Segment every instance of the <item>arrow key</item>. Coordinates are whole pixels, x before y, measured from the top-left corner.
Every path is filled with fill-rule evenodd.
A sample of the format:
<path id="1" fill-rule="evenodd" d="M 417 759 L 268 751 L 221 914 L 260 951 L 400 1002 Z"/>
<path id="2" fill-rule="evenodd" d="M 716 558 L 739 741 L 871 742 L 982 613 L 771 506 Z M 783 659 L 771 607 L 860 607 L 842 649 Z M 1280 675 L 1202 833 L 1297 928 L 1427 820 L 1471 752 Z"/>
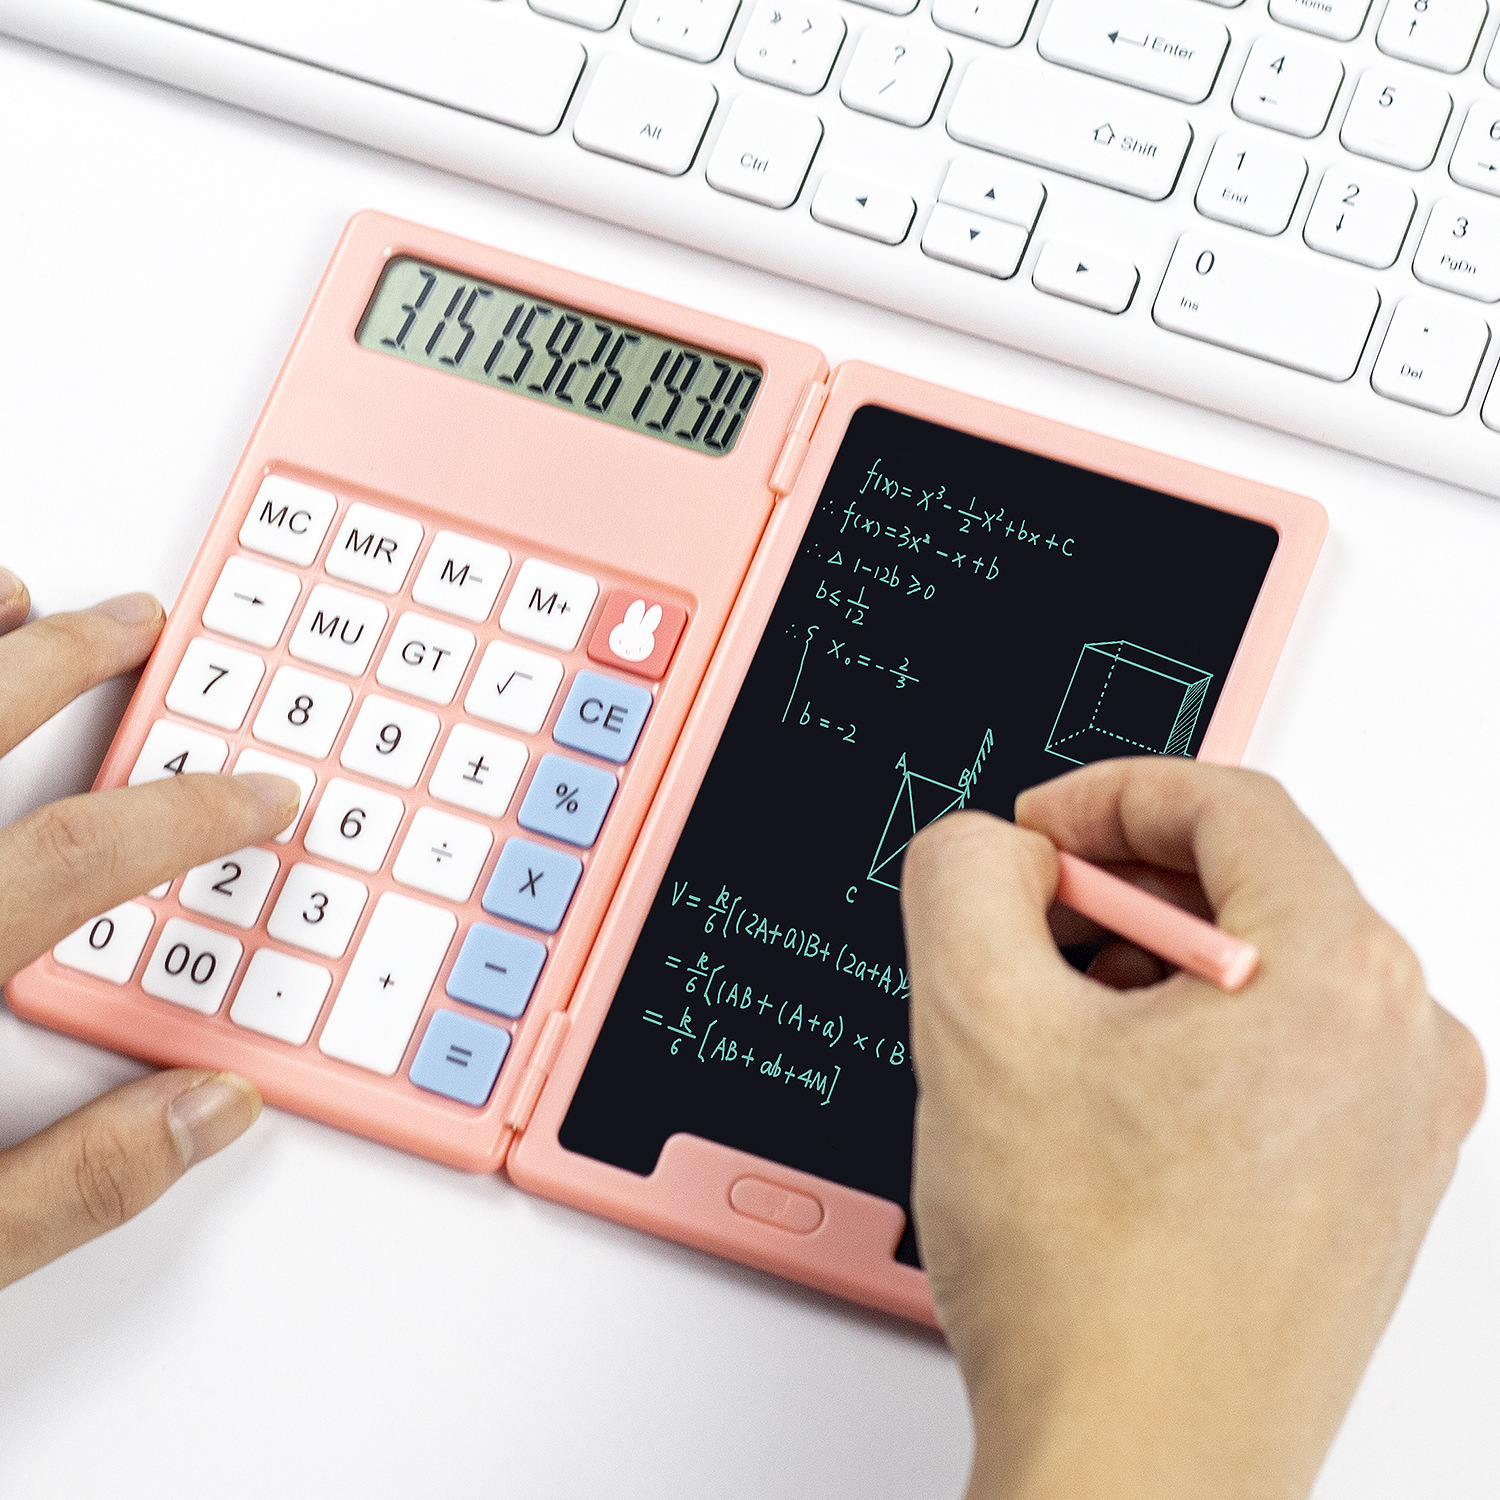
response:
<path id="1" fill-rule="evenodd" d="M 993 157 L 961 156 L 950 164 L 939 194 L 940 203 L 1017 226 L 1029 233 L 1034 229 L 1046 195 L 1042 181 L 1023 168 Z"/>
<path id="2" fill-rule="evenodd" d="M 263 647 L 273 647 L 279 639 L 299 594 L 301 584 L 295 575 L 237 555 L 226 563 L 202 615 L 203 626 L 216 633 Z"/>
<path id="3" fill-rule="evenodd" d="M 1075 244 L 1062 241 L 1051 241 L 1043 246 L 1033 272 L 1033 284 L 1041 291 L 1113 314 L 1122 313 L 1130 304 L 1139 280 L 1138 270 L 1132 263 L 1107 255 L 1098 255 Z"/>
<path id="4" fill-rule="evenodd" d="M 823 176 L 812 201 L 811 214 L 820 223 L 890 245 L 900 244 L 906 237 L 915 213 L 915 201 L 906 194 L 867 179 L 831 172 Z"/>
<path id="5" fill-rule="evenodd" d="M 1001 279 L 1007 279 L 1015 275 L 1029 239 L 1029 233 L 1020 227 L 940 203 L 934 207 L 921 240 L 921 249 L 930 257 Z"/>

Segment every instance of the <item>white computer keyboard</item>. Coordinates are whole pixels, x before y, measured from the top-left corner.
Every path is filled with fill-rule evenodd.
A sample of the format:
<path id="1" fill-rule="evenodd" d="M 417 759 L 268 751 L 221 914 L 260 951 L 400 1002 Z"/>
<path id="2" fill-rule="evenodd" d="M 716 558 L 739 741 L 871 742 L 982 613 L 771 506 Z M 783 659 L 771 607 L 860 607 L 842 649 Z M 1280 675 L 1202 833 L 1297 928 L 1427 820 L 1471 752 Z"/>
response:
<path id="1" fill-rule="evenodd" d="M 0 31 L 191 89 L 1498 496 L 1500 492 L 1500 17 L 1476 0 L 864 0 L 13 0 L 0 0 Z"/>

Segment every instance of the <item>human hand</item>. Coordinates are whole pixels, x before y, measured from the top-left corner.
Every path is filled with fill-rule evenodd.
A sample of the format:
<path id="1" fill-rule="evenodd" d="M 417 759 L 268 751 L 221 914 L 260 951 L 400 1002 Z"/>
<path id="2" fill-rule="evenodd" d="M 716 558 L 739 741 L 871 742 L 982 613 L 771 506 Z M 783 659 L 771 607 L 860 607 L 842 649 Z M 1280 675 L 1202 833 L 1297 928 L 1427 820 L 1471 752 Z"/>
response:
<path id="1" fill-rule="evenodd" d="M 978 813 L 952 815 L 920 834 L 907 851 L 902 890 L 911 968 L 913 1054 L 919 1088 L 913 1209 L 938 1311 L 969 1388 L 977 1438 L 970 1499 L 1287 1500 L 1306 1495 L 1401 1289 L 1484 1097 L 1484 1064 L 1472 1034 L 1429 997 L 1413 952 L 1370 908 L 1317 832 L 1269 778 L 1173 758 L 1098 763 L 1022 795 L 1014 826 Z M 1260 949 L 1260 969 L 1245 990 L 1231 997 L 1118 941 L 1104 949 L 1087 978 L 1064 963 L 1054 937 L 1077 938 L 1082 919 L 1053 910 L 1057 848 L 1119 868 L 1198 909 Z"/>
<path id="2" fill-rule="evenodd" d="M 91 917 L 213 857 L 274 837 L 295 815 L 299 789 L 281 777 L 184 775 L 167 781 L 64 799 L 0 829 L 0 984 Z M 260 1098 L 250 1081 L 231 1074 L 180 1068 L 124 1085 L 0 1155 L 0 1288 L 132 1216 L 153 1201 L 187 1169 L 238 1137 L 259 1114 Z M 165 621 L 160 605 L 146 594 L 127 595 L 79 613 L 56 615 L 23 627 L 30 599 L 21 581 L 0 568 L 0 757 L 83 691 L 145 662 Z"/>

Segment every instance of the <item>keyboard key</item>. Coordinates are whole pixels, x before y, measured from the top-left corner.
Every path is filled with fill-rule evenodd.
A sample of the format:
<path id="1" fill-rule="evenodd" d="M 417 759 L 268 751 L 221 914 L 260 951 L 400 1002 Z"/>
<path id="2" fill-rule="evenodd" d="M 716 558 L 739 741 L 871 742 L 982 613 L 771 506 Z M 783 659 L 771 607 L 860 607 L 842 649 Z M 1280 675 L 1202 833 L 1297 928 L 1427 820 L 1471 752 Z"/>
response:
<path id="1" fill-rule="evenodd" d="M 704 79 L 690 77 L 676 67 L 622 54 L 604 56 L 575 121 L 574 140 L 583 148 L 673 176 L 683 175 L 691 165 L 718 100 L 716 88 Z"/>
<path id="2" fill-rule="evenodd" d="M 1500 371 L 1497 371 L 1496 377 L 1492 380 L 1490 390 L 1482 409 L 1482 419 L 1486 426 L 1500 433 Z"/>
<path id="3" fill-rule="evenodd" d="M 146 993 L 209 1016 L 216 1013 L 222 1003 L 244 950 L 242 943 L 225 933 L 176 918 L 167 921 L 140 983 Z"/>
<path id="4" fill-rule="evenodd" d="M 516 837 L 506 841 L 481 903 L 486 912 L 550 933 L 558 930 L 582 873 L 582 862 L 575 857 Z"/>
<path id="5" fill-rule="evenodd" d="M 1435 202 L 1415 256 L 1412 269 L 1419 281 L 1486 302 L 1500 301 L 1500 206 L 1479 201 L 1450 197 Z"/>
<path id="6" fill-rule="evenodd" d="M 1164 199 L 1173 189 L 1193 135 L 1186 118 L 1171 107 L 1081 78 L 1020 74 L 998 59 L 981 58 L 971 63 L 962 78 L 946 127 L 953 139 L 1152 200 Z"/>
<path id="7" fill-rule="evenodd" d="M 278 856 L 265 848 L 251 847 L 194 868 L 184 878 L 179 894 L 180 903 L 185 908 L 242 929 L 254 928 L 280 867 Z"/>
<path id="8" fill-rule="evenodd" d="M 1033 173 L 1004 161 L 982 156 L 963 156 L 950 163 L 939 192 L 939 203 L 1013 224 L 1029 232 L 1034 228 L 1046 196 L 1043 184 Z"/>
<path id="9" fill-rule="evenodd" d="M 1337 269 L 1267 250 L 1214 229 L 1191 230 L 1179 238 L 1153 307 L 1153 319 L 1160 327 L 1334 381 L 1348 380 L 1356 368 L 1380 303 L 1376 288 Z"/>
<path id="10" fill-rule="evenodd" d="M 1385 67 L 1370 68 L 1360 77 L 1340 132 L 1341 143 L 1352 152 L 1416 171 L 1431 164 L 1453 106 L 1450 94 L 1439 85 L 1409 73 L 1400 73 Z"/>
<path id="11" fill-rule="evenodd" d="M 516 819 L 522 828 L 583 847 L 593 845 L 619 786 L 616 777 L 608 771 L 552 753 L 543 754 Z"/>
<path id="12" fill-rule="evenodd" d="M 598 594 L 598 584 L 592 577 L 537 559 L 529 559 L 523 563 L 500 618 L 500 628 L 509 634 L 557 649 L 570 650 L 575 647 Z"/>
<path id="13" fill-rule="evenodd" d="M 618 764 L 628 761 L 654 702 L 649 689 L 589 671 L 580 671 L 575 677 L 553 730 L 553 738 L 559 744 L 589 753 Z"/>
<path id="14" fill-rule="evenodd" d="M 1267 235 L 1278 235 L 1286 230 L 1307 175 L 1307 163 L 1300 153 L 1270 139 L 1230 133 L 1216 140 L 1195 198 L 1195 207 L 1207 217 Z"/>
<path id="15" fill-rule="evenodd" d="M 368 898 L 368 889 L 356 879 L 305 862 L 294 865 L 273 909 L 267 929 L 271 938 L 336 959 L 344 955 Z"/>
<path id="16" fill-rule="evenodd" d="M 938 203 L 933 209 L 922 237 L 921 248 L 930 257 L 1001 279 L 1009 278 L 1016 273 L 1030 236 L 1025 229 Z"/>
<path id="17" fill-rule="evenodd" d="M 336 999 L 318 1044 L 324 1054 L 389 1077 L 396 1072 L 458 924 L 452 912 L 390 891 L 381 896 Z"/>
<path id="18" fill-rule="evenodd" d="M 404 804 L 395 796 L 337 778 L 330 781 L 308 828 L 303 844 L 309 852 L 372 874 L 381 867 L 404 814 Z"/>
<path id="19" fill-rule="evenodd" d="M 1130 262 L 1106 255 L 1102 256 L 1070 242 L 1052 241 L 1043 245 L 1033 271 L 1033 283 L 1039 290 L 1113 314 L 1124 312 L 1132 301 L 1139 279 L 1138 269 Z"/>
<path id="20" fill-rule="evenodd" d="M 429 784 L 430 793 L 438 799 L 495 818 L 501 817 L 507 809 L 528 760 L 527 747 L 519 741 L 484 731 L 467 724 L 457 724 L 452 730 Z"/>
<path id="21" fill-rule="evenodd" d="M 337 508 L 337 498 L 330 493 L 279 475 L 269 475 L 263 479 L 238 535 L 240 543 L 251 550 L 275 557 L 299 566 L 308 566 L 314 561 Z"/>
<path id="22" fill-rule="evenodd" d="M 739 0 L 643 0 L 634 13 L 630 29 L 632 37 L 641 44 L 701 63 L 709 62 L 719 56 L 738 10 Z"/>
<path id="23" fill-rule="evenodd" d="M 932 19 L 940 28 L 1002 47 L 1013 47 L 1021 40 L 1034 9 L 1036 0 L 933 0 Z"/>
<path id="24" fill-rule="evenodd" d="M 1455 182 L 1492 194 L 1500 195 L 1500 99 L 1491 96 L 1475 103 L 1470 109 L 1454 148 L 1449 168 L 1450 175 Z"/>
<path id="25" fill-rule="evenodd" d="M 891 14 L 902 15 L 908 14 L 916 8 L 917 0 L 855 0 L 856 3 Z"/>
<path id="26" fill-rule="evenodd" d="M 392 875 L 400 883 L 459 903 L 467 900 L 473 890 L 493 842 L 492 833 L 479 824 L 429 807 L 417 811 L 393 866 Z"/>
<path id="27" fill-rule="evenodd" d="M 439 1010 L 434 1012 L 409 1072 L 410 1081 L 418 1087 L 476 1108 L 487 1103 L 510 1044 L 510 1034 L 502 1029 L 447 1010 Z"/>
<path id="28" fill-rule="evenodd" d="M 243 721 L 264 673 L 264 664 L 260 657 L 202 638 L 190 642 L 165 697 L 166 707 L 173 712 L 227 729 L 237 729 Z"/>
<path id="29" fill-rule="evenodd" d="M 1153 0 L 1055 0 L 1037 37 L 1041 56 L 1060 64 L 1189 103 L 1207 99 L 1229 44 L 1229 31 L 1205 10 Z"/>
<path id="30" fill-rule="evenodd" d="M 817 0 L 798 0 L 788 5 L 779 0 L 758 0 L 735 55 L 735 66 L 743 75 L 803 94 L 816 94 L 826 85 L 847 30 L 844 20 L 832 7 Z"/>
<path id="31" fill-rule="evenodd" d="M 847 107 L 910 127 L 922 126 L 931 118 L 953 63 L 947 48 L 924 40 L 909 30 L 877 24 L 866 27 L 858 39 L 840 89 L 840 98 Z"/>
<path id="32" fill-rule="evenodd" d="M 623 668 L 638 675 L 658 681 L 663 676 L 687 619 L 686 611 L 675 605 L 644 596 L 633 589 L 615 589 L 607 597 L 588 645 L 588 655 L 594 661 Z"/>
<path id="33" fill-rule="evenodd" d="M 300 591 L 300 583 L 295 575 L 242 557 L 233 557 L 227 561 L 202 615 L 204 628 L 262 647 L 273 647 L 279 639 Z"/>
<path id="34" fill-rule="evenodd" d="M 1393 265 L 1399 253 L 1416 208 L 1416 194 L 1401 182 L 1380 176 L 1378 169 L 1365 169 L 1351 161 L 1325 171 L 1304 229 L 1304 241 L 1313 249 L 1380 270 Z"/>
<path id="35" fill-rule="evenodd" d="M 265 947 L 254 953 L 229 1012 L 232 1023 L 298 1046 L 307 1043 L 332 982 L 328 969 Z"/>
<path id="36" fill-rule="evenodd" d="M 1454 415 L 1465 407 L 1490 337 L 1489 325 L 1478 315 L 1440 299 L 1421 294 L 1404 299 L 1397 306 L 1372 374 L 1372 387 L 1383 396 L 1439 414 Z"/>
<path id="37" fill-rule="evenodd" d="M 448 997 L 514 1019 L 519 1018 L 524 1012 L 548 954 L 544 943 L 488 924 L 477 923 L 470 927 L 445 986 Z"/>
<path id="38" fill-rule="evenodd" d="M 1390 0 L 1376 34 L 1378 48 L 1389 55 L 1448 73 L 1457 73 L 1467 67 L 1488 13 L 1487 0 Z"/>
<path id="39" fill-rule="evenodd" d="M 540 730 L 564 674 L 562 662 L 505 642 L 492 642 L 487 648 L 465 699 L 465 709 L 470 714 L 524 733 L 534 733 Z"/>
<path id="40" fill-rule="evenodd" d="M 413 612 L 400 616 L 375 676 L 380 684 L 438 704 L 450 703 L 457 691 L 475 646 L 475 637 L 463 628 L 437 621 Z"/>
<path id="41" fill-rule="evenodd" d="M 531 9 L 539 14 L 598 31 L 605 31 L 617 24 L 624 0 L 528 0 Z"/>
<path id="42" fill-rule="evenodd" d="M 413 602 L 473 622 L 485 622 L 493 609 L 511 561 L 507 549 L 444 530 L 435 537 L 412 589 Z"/>
<path id="43" fill-rule="evenodd" d="M 341 766 L 406 789 L 416 785 L 441 726 L 438 717 L 427 710 L 376 695 L 365 698 L 340 756 Z"/>
<path id="44" fill-rule="evenodd" d="M 275 675 L 255 719 L 252 731 L 255 739 L 294 751 L 311 759 L 322 759 L 329 754 L 352 701 L 352 691 L 348 686 L 298 668 L 282 667 Z"/>
<path id="45" fill-rule="evenodd" d="M 319 585 L 313 588 L 289 643 L 290 655 L 353 676 L 361 675 L 367 667 L 388 618 L 386 609 L 376 601 L 325 585 Z"/>
<path id="46" fill-rule="evenodd" d="M 897 245 L 905 240 L 915 213 L 915 202 L 910 196 L 869 180 L 840 173 L 826 173 L 821 179 L 811 205 L 811 216 L 821 223 L 889 245 Z"/>
<path id="47" fill-rule="evenodd" d="M 424 533 L 420 523 L 411 518 L 357 503 L 351 506 L 330 550 L 324 566 L 328 575 L 388 594 L 401 590 Z"/>
<path id="48" fill-rule="evenodd" d="M 808 110 L 759 95 L 743 95 L 732 104 L 706 170 L 707 181 L 715 189 L 781 210 L 796 201 L 824 132 L 820 117 Z"/>
<path id="49" fill-rule="evenodd" d="M 190 772 L 219 772 L 228 756 L 228 746 L 222 739 L 163 720 L 152 725 L 128 780 L 128 785 L 134 786 Z"/>
<path id="50" fill-rule="evenodd" d="M 316 783 L 316 775 L 310 768 L 252 748 L 241 750 L 234 766 L 235 774 L 246 772 L 266 772 L 288 778 L 298 785 L 300 792 L 298 812 L 286 829 L 275 838 L 274 842 L 287 843 L 292 839 Z"/>
<path id="51" fill-rule="evenodd" d="M 119 985 L 128 983 L 155 923 L 151 910 L 134 902 L 126 902 L 87 922 L 55 946 L 52 953 L 60 964 Z"/>
<path id="52" fill-rule="evenodd" d="M 1317 137 L 1325 128 L 1344 75 L 1343 63 L 1330 50 L 1275 35 L 1258 38 L 1250 51 L 1233 96 L 1232 107 L 1240 118 L 1305 138 Z"/>
<path id="53" fill-rule="evenodd" d="M 1278 22 L 1339 41 L 1352 40 L 1362 30 L 1370 5 L 1370 0 L 1270 0 L 1269 13 Z"/>

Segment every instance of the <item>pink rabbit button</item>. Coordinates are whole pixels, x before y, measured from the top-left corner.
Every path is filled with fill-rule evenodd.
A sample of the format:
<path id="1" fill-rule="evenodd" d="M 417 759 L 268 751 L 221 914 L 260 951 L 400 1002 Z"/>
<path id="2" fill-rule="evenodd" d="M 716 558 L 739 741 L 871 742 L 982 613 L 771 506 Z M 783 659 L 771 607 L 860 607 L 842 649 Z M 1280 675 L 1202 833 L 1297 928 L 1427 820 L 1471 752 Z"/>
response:
<path id="1" fill-rule="evenodd" d="M 609 594 L 588 646 L 587 655 L 596 662 L 620 668 L 654 680 L 662 679 L 687 619 L 687 612 L 677 606 L 658 601 L 634 590 L 617 588 Z"/>

